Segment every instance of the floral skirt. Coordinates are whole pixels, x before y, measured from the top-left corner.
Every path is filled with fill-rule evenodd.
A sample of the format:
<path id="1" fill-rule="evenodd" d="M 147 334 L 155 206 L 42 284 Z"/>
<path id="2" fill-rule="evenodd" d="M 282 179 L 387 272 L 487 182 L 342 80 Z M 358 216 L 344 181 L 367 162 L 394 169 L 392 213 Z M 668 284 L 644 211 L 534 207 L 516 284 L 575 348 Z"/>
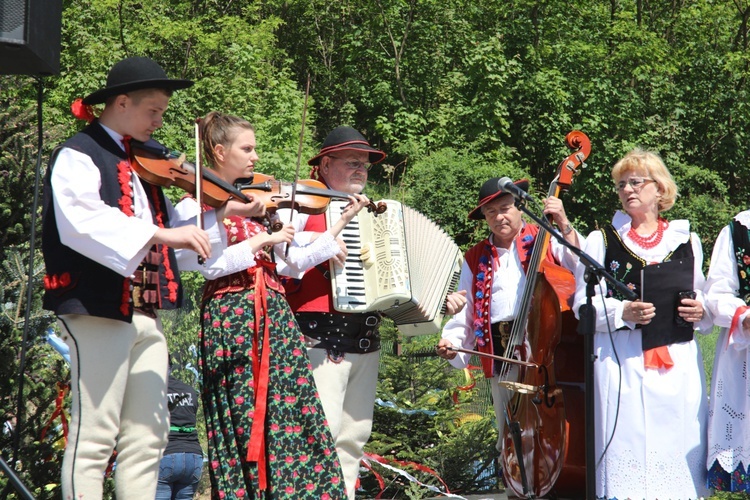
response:
<path id="1" fill-rule="evenodd" d="M 737 467 L 733 473 L 726 472 L 716 460 L 708 472 L 707 481 L 707 486 L 717 491 L 736 492 L 741 492 L 750 493 L 750 477 L 741 463 Z"/>
<path id="2" fill-rule="evenodd" d="M 262 354 L 264 317 L 259 322 L 258 345 L 255 345 L 255 290 L 245 290 L 213 297 L 206 302 L 202 311 L 201 356 L 200 360 L 203 380 L 202 396 L 209 444 L 209 470 L 213 499 L 325 499 L 338 500 L 346 497 L 344 482 L 334 444 L 319 399 L 301 334 L 284 296 L 273 290 L 267 290 L 267 312 L 265 320 L 269 322 L 270 362 L 265 427 L 265 446 L 267 490 L 259 490 L 258 462 L 247 462 L 248 445 L 256 407 L 254 403 L 256 382 L 253 376 L 253 358 Z"/>

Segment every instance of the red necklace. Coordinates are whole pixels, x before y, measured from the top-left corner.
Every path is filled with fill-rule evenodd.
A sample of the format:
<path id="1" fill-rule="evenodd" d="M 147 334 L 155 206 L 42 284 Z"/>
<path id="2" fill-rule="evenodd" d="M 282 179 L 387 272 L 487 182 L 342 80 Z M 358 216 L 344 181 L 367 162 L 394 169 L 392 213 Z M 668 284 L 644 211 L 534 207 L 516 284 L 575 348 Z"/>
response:
<path id="1" fill-rule="evenodd" d="M 645 237 L 640 235 L 631 227 L 627 234 L 632 241 L 642 248 L 647 249 L 651 249 L 658 245 L 661 241 L 665 230 L 668 226 L 669 222 L 662 218 L 659 217 L 657 229 L 651 234 Z"/>

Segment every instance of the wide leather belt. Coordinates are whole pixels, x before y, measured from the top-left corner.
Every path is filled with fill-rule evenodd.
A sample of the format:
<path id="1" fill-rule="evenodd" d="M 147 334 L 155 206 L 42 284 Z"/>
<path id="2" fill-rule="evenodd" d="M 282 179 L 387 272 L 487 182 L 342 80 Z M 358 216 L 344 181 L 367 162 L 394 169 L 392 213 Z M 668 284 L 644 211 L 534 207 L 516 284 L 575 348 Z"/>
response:
<path id="1" fill-rule="evenodd" d="M 508 343 L 514 322 L 512 321 L 504 321 L 493 323 L 491 325 L 491 332 L 493 339 L 493 348 L 494 354 L 502 356 Z"/>

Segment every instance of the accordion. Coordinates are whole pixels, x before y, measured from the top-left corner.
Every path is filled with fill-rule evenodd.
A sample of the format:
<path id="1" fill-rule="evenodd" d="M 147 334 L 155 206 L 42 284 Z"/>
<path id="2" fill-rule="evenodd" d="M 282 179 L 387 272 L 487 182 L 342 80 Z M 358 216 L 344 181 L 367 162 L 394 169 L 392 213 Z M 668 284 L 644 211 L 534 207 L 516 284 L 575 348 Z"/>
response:
<path id="1" fill-rule="evenodd" d="M 411 336 L 437 333 L 441 329 L 447 294 L 454 290 L 459 278 L 463 257 L 459 248 L 445 231 L 421 213 L 393 200 L 380 200 L 387 204 L 387 211 L 377 216 L 363 210 L 340 233 L 349 253 L 343 268 L 331 266 L 335 271 L 331 274 L 334 310 L 347 313 L 379 311 L 391 318 L 403 334 Z M 342 211 L 349 201 L 331 200 L 327 213 L 328 228 L 340 219 Z"/>

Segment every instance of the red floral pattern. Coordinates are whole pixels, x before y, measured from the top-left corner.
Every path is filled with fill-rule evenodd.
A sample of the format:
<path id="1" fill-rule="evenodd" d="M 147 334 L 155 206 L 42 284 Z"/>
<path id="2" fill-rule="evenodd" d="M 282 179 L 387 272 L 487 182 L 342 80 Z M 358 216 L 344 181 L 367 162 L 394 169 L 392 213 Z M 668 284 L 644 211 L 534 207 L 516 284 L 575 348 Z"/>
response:
<path id="1" fill-rule="evenodd" d="M 117 166 L 118 173 L 117 177 L 123 197 L 118 200 L 119 209 L 129 217 L 135 216 L 133 201 L 134 191 L 132 185 L 133 176 L 131 162 L 127 159 L 119 162 Z M 175 280 L 175 275 L 170 263 L 168 247 L 164 245 L 157 245 L 157 250 L 163 254 L 163 263 L 167 280 L 168 298 L 172 303 L 176 303 L 178 296 L 179 285 Z M 131 282 L 130 278 L 125 278 L 123 284 L 120 312 L 126 317 L 131 311 Z M 158 188 L 151 184 L 156 224 L 159 228 L 164 228 L 164 214 L 161 206 Z M 122 140 L 127 156 L 130 157 L 130 143 L 131 137 L 125 135 Z"/>
<path id="2" fill-rule="evenodd" d="M 309 500 L 346 498 L 343 479 L 334 444 L 317 393 L 303 341 L 291 311 L 282 294 L 266 288 L 265 316 L 261 322 L 268 324 L 268 330 L 257 322 L 255 304 L 258 299 L 255 289 L 212 296 L 204 306 L 200 339 L 200 365 L 204 384 L 202 393 L 209 446 L 209 471 L 212 487 L 212 499 L 228 498 Z M 257 417 L 265 420 L 263 442 L 267 475 L 266 489 L 262 490 L 258 461 L 248 460 L 246 451 L 252 442 L 252 430 Z M 250 367 L 260 363 L 265 353 L 269 358 L 269 370 L 266 386 L 265 409 L 261 418 L 258 398 L 262 383 Z"/>

